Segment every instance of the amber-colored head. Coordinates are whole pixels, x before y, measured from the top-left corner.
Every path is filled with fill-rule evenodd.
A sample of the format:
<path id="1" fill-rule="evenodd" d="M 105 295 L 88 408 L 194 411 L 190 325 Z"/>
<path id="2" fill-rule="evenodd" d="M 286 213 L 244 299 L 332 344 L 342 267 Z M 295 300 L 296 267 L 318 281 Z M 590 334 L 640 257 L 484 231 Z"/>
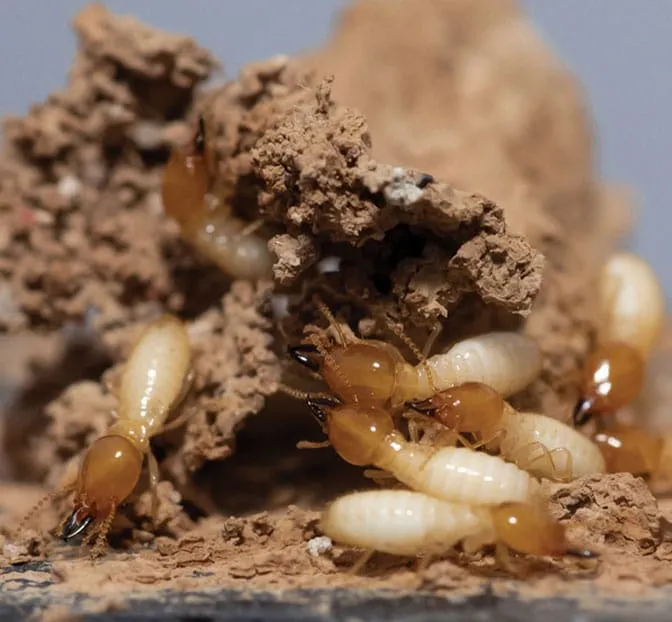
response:
<path id="1" fill-rule="evenodd" d="M 501 423 L 505 405 L 504 400 L 498 392 L 485 384 L 477 382 L 468 382 L 442 391 L 425 400 L 407 404 L 413 409 L 424 414 L 435 417 L 437 421 L 451 429 L 469 433 L 480 433 L 490 431 Z"/>
<path id="2" fill-rule="evenodd" d="M 297 361 L 312 370 L 320 373 L 332 392 L 336 394 L 346 403 L 355 403 L 361 406 L 383 407 L 389 403 L 396 390 L 398 366 L 404 363 L 404 359 L 396 348 L 384 342 L 372 340 L 360 340 L 343 346 L 339 345 L 330 349 L 326 356 L 321 354 L 316 346 L 307 343 L 290 349 L 290 355 Z"/>
<path id="3" fill-rule="evenodd" d="M 131 494 L 139 479 L 142 470 L 143 454 L 126 438 L 119 435 L 108 435 L 100 438 L 93 443 L 87 452 L 80 468 L 75 495 L 73 512 L 64 527 L 62 537 L 67 540 L 82 533 L 94 522 L 105 518 Z"/>
<path id="4" fill-rule="evenodd" d="M 322 396 L 308 398 L 307 402 L 317 419 L 323 426 L 334 449 L 346 462 L 358 466 L 365 466 L 373 463 L 376 452 L 381 444 L 394 429 L 394 425 L 391 416 L 384 410 L 372 407 L 361 411 L 341 404 L 337 400 Z"/>
<path id="5" fill-rule="evenodd" d="M 640 393 L 644 379 L 644 362 L 638 351 L 624 343 L 618 342 L 609 342 L 599 347 L 587 359 L 583 367 L 580 384 L 580 398 L 574 410 L 573 417 L 575 425 L 582 425 L 588 422 L 593 415 L 612 414 L 632 401 Z"/>
<path id="6" fill-rule="evenodd" d="M 651 474 L 657 471 L 659 467 L 663 448 L 663 439 L 635 426 L 616 423 L 609 425 L 606 429 L 596 432 L 593 436 L 593 440 L 600 450 L 606 462 L 607 472 L 615 473 L 620 472 L 628 472 L 637 475 Z"/>
<path id="7" fill-rule="evenodd" d="M 202 117 L 199 121 L 197 132 L 194 138 L 191 149 L 178 149 L 174 150 L 164 170 L 162 185 L 162 197 L 164 208 L 167 214 L 174 219 L 184 228 L 195 227 L 202 219 L 205 206 L 205 196 L 209 188 L 209 176 L 207 163 L 208 151 L 206 146 L 205 127 Z"/>
<path id="8" fill-rule="evenodd" d="M 534 503 L 511 502 L 502 504 L 492 510 L 493 525 L 499 540 L 511 549 L 524 554 L 553 556 L 572 555 L 588 558 L 595 557 L 595 553 L 585 549 L 578 549 L 570 547 L 566 539 L 564 527 L 552 518 L 543 505 Z"/>

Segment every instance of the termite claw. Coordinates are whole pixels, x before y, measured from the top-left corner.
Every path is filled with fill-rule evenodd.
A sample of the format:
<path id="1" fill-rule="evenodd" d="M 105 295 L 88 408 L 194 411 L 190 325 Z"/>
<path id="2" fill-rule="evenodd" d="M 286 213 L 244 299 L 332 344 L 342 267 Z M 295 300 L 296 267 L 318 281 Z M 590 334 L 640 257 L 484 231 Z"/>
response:
<path id="1" fill-rule="evenodd" d="M 575 406 L 573 413 L 573 422 L 575 426 L 583 426 L 592 418 L 592 414 L 591 410 L 593 405 L 591 400 L 584 399 L 580 399 Z"/>
<path id="2" fill-rule="evenodd" d="M 422 174 L 419 180 L 416 184 L 418 188 L 423 189 L 428 185 L 433 182 L 435 181 L 435 179 L 432 175 L 428 174 Z"/>
<path id="3" fill-rule="evenodd" d="M 430 400 L 410 401 L 405 403 L 408 407 L 417 412 L 428 415 L 433 415 L 437 409 L 431 404 L 431 398 Z"/>
<path id="4" fill-rule="evenodd" d="M 61 536 L 64 541 L 67 541 L 81 534 L 90 526 L 94 519 L 92 515 L 88 515 L 81 519 L 80 519 L 78 510 L 73 512 L 64 525 L 62 531 Z"/>
<path id="5" fill-rule="evenodd" d="M 570 556 L 577 557 L 585 559 L 594 559 L 599 557 L 599 554 L 589 549 L 567 549 L 566 554 Z"/>
<path id="6" fill-rule="evenodd" d="M 318 362 L 309 355 L 318 353 L 318 350 L 316 346 L 312 344 L 300 344 L 296 346 L 292 346 L 288 348 L 288 353 L 294 360 L 313 371 L 319 371 L 320 367 Z"/>
<path id="7" fill-rule="evenodd" d="M 340 401 L 335 397 L 319 394 L 321 395 L 312 395 L 307 398 L 306 402 L 315 417 L 320 423 L 325 423 L 327 416 L 324 407 L 330 408 L 334 408 L 340 405 Z"/>

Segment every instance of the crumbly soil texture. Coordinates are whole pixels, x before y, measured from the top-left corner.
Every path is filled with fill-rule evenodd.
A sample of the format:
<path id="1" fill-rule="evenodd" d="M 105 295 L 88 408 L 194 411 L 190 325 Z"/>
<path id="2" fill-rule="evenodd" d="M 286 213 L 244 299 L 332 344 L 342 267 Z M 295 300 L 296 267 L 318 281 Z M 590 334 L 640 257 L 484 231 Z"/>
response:
<path id="1" fill-rule="evenodd" d="M 325 48 L 299 58 L 280 56 L 245 67 L 238 77 L 215 89 L 206 83 L 220 68 L 213 56 L 188 37 L 165 33 L 92 3 L 73 19 L 79 47 L 65 87 L 21 117 L 5 119 L 0 167 L 0 328 L 2 334 L 2 483 L 0 487 L 1 593 L 18 610 L 38 602 L 46 619 L 67 619 L 69 609 L 92 613 L 125 608 L 127 596 L 230 589 L 277 591 L 328 587 L 425 592 L 454 599 L 487 590 L 529 598 L 569 595 L 588 608 L 597 598 L 659 598 L 672 576 L 666 502 L 657 502 L 643 480 L 623 474 L 546 487 L 554 514 L 569 526 L 572 536 L 600 549 L 598 562 L 516 559 L 519 573 L 512 577 L 496 565 L 491 550 L 470 558 L 460 553 L 418 569 L 412 561 L 377 555 L 359 576 L 348 573 L 359 553 L 328 542 L 318 530 L 319 509 L 336 494 L 372 485 L 359 471 L 338 460 L 330 449 L 298 450 L 296 441 L 321 437 L 302 403 L 277 392 L 280 382 L 305 390 L 321 387 L 286 358 L 286 348 L 325 324 L 314 303 L 317 295 L 357 334 L 393 340 L 395 323 L 420 345 L 434 327 L 443 326 L 440 343 L 489 329 L 520 330 L 536 337 L 545 356 L 541 377 L 513 403 L 564 418 L 577 395 L 572 377 L 595 338 L 599 319 L 593 294 L 598 268 L 627 228 L 627 202 L 619 189 L 605 186 L 593 172 L 591 131 L 579 89 L 510 0 L 428 0 L 420 15 L 413 0 L 361 0 L 346 9 Z M 53 499 L 22 522 L 30 507 L 75 468 L 85 448 L 113 422 L 115 382 L 133 342 L 146 323 L 168 311 L 186 320 L 194 353 L 194 383 L 182 407 L 189 415 L 185 426 L 152 439 L 162 476 L 158 524 L 152 529 L 147 483 L 144 479 L 113 525 L 109 552 L 94 564 L 84 548 L 60 544 L 54 536 L 69 500 Z M 211 171 L 215 191 L 235 216 L 254 222 L 276 256 L 272 280 L 254 284 L 223 274 L 180 238 L 177 225 L 164 215 L 160 192 L 161 174 L 171 149 L 191 140 L 197 115 L 203 115 L 214 156 Z M 662 379 L 638 406 L 642 414 L 661 411 Z M 662 364 L 656 378 L 667 378 Z"/>

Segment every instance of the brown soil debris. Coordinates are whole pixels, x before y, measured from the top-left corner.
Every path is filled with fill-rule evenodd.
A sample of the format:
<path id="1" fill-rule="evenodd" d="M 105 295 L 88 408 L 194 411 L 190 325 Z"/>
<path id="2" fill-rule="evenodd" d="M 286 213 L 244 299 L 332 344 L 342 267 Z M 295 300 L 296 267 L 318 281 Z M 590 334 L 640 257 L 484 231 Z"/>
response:
<path id="1" fill-rule="evenodd" d="M 320 432 L 301 404 L 277 393 L 279 381 L 303 388 L 311 382 L 283 362 L 283 350 L 317 319 L 311 296 L 317 292 L 354 331 L 382 334 L 377 320 L 382 313 L 401 323 L 416 341 L 438 321 L 445 325 L 446 339 L 491 328 L 521 328 L 537 337 L 545 354 L 543 377 L 516 401 L 565 418 L 573 398 L 572 375 L 591 343 L 598 320 L 593 299 L 595 272 L 625 227 L 623 195 L 602 185 L 593 172 L 589 124 L 574 80 L 560 67 L 509 0 L 427 0 L 421 13 L 413 1 L 360 0 L 351 6 L 326 49 L 300 60 L 280 56 L 246 67 L 236 80 L 204 94 L 199 89 L 217 64 L 210 54 L 185 37 L 164 33 L 91 4 L 73 20 L 80 46 L 67 86 L 22 118 L 6 120 L 0 168 L 0 329 L 14 338 L 48 342 L 12 382 L 21 382 L 5 403 L 3 443 L 11 477 L 41 482 L 35 489 L 0 483 L 1 593 L 21 592 L 21 599 L 46 589 L 55 603 L 74 591 L 88 593 L 102 609 L 118 607 L 119 594 L 222 588 L 356 587 L 467 593 L 487 585 L 535 596 L 643 593 L 672 580 L 665 504 L 658 505 L 643 480 L 629 476 L 590 477 L 548 489 L 552 506 L 578 541 L 601 549 L 598 566 L 578 567 L 575 560 L 518 560 L 528 572 L 523 582 L 498 570 L 490 553 L 439 560 L 420 573 L 407 561 L 378 555 L 361 577 L 347 574 L 358 553 L 324 541 L 316 520 L 323 503 L 339 492 L 371 485 L 330 451 L 299 451 L 295 442 Z M 44 508 L 24 534 L 13 532 L 44 486 L 53 489 L 76 467 L 80 454 L 113 420 L 115 384 L 131 344 L 147 322 L 166 310 L 185 318 L 193 345 L 195 382 L 179 414 L 190 414 L 184 426 L 151 440 L 162 471 L 158 522 L 153 527 L 147 483 L 143 481 L 112 529 L 113 551 L 98 564 L 47 535 L 65 513 L 67 499 Z M 162 214 L 159 179 L 171 147 L 190 138 L 195 113 L 203 113 L 213 154 L 213 189 L 237 217 L 258 223 L 276 257 L 273 282 L 253 284 L 224 276 L 178 237 L 177 227 Z M 642 400 L 638 410 L 660 407 Z"/>
<path id="2" fill-rule="evenodd" d="M 0 218 L 7 234 L 0 256 L 0 275 L 9 284 L 15 312 L 0 318 L 3 328 L 59 328 L 68 320 L 82 320 L 87 309 L 96 309 L 102 329 L 166 306 L 181 308 L 179 265 L 165 261 L 166 254 L 180 254 L 175 232 L 162 218 L 158 188 L 161 172 L 176 129 L 189 129 L 183 120 L 194 100 L 194 89 L 207 78 L 215 63 L 210 55 L 186 37 L 163 34 L 129 18 L 110 15 L 101 5 L 92 5 L 82 10 L 73 22 L 80 44 L 67 87 L 33 108 L 27 117 L 6 119 L 4 129 L 4 150 L 0 166 Z M 19 261 L 29 255 L 30 262 Z"/>
<path id="3" fill-rule="evenodd" d="M 570 521 L 575 525 L 580 526 L 581 531 L 576 537 L 581 541 L 588 542 L 599 549 L 611 548 L 630 555 L 651 555 L 656 549 L 661 539 L 660 528 L 661 514 L 654 497 L 644 481 L 629 474 L 616 474 L 607 477 L 596 475 L 587 476 L 576 480 L 570 484 L 559 486 L 550 496 L 550 501 L 555 507 L 554 517 L 562 521 Z"/>

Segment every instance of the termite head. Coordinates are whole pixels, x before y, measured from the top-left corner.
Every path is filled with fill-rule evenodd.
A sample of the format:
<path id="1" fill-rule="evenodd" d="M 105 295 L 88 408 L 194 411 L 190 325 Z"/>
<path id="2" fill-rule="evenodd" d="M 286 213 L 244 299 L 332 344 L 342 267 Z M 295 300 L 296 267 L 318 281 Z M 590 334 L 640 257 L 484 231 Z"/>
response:
<path id="1" fill-rule="evenodd" d="M 73 511 L 63 527 L 62 538 L 68 540 L 82 533 L 95 522 L 104 519 L 114 512 L 115 508 L 129 496 L 137 484 L 141 473 L 143 458 L 141 451 L 126 437 L 117 434 L 104 436 L 95 441 L 87 452 L 80 467 L 75 492 Z"/>
<path id="2" fill-rule="evenodd" d="M 580 383 L 580 397 L 573 411 L 573 421 L 576 426 L 584 425 L 595 415 L 612 414 L 630 402 L 640 393 L 644 378 L 644 362 L 638 351 L 623 342 L 609 342 L 596 349 L 586 360 L 582 371 Z"/>
<path id="3" fill-rule="evenodd" d="M 377 408 L 358 409 L 343 405 L 337 399 L 324 396 L 309 397 L 307 403 L 327 434 L 330 442 L 334 449 L 346 462 L 358 466 L 365 466 L 373 463 L 375 454 L 380 444 L 390 432 L 394 431 L 394 426 L 391 416 L 384 410 Z"/>
<path id="4" fill-rule="evenodd" d="M 302 344 L 289 349 L 290 356 L 305 367 L 320 374 L 333 392 L 349 403 L 356 403 L 363 406 L 385 406 L 392 398 L 396 389 L 399 366 L 404 364 L 404 359 L 396 348 L 382 341 L 370 340 L 357 340 L 353 342 L 335 346 L 326 352 L 312 344 Z"/>
<path id="5" fill-rule="evenodd" d="M 577 548 L 570 546 L 567 540 L 564 526 L 554 520 L 544 505 L 535 503 L 509 502 L 500 505 L 493 509 L 493 522 L 496 533 L 499 540 L 513 550 L 524 554 L 556 556 L 570 555 L 587 559 L 597 557 L 596 553 L 587 549 Z"/>
<path id="6" fill-rule="evenodd" d="M 209 153 L 207 147 L 204 122 L 201 117 L 190 149 L 174 149 L 165 167 L 162 182 L 162 200 L 166 213 L 177 221 L 181 227 L 188 227 L 202 219 L 202 208 L 210 183 L 207 160 Z"/>
<path id="7" fill-rule="evenodd" d="M 408 402 L 407 405 L 418 412 L 435 418 L 442 424 L 452 429 L 458 429 L 464 432 L 481 432 L 485 429 L 497 425 L 501 420 L 504 410 L 504 401 L 500 394 L 488 385 L 477 382 L 467 382 L 442 391 L 425 400 Z"/>
<path id="8" fill-rule="evenodd" d="M 611 423 L 606 429 L 597 431 L 592 438 L 593 442 L 598 446 L 605 460 L 607 472 L 627 472 L 642 476 L 649 475 L 657 471 L 659 467 L 663 450 L 664 440 L 659 436 L 652 434 L 637 426 L 620 423 Z"/>

